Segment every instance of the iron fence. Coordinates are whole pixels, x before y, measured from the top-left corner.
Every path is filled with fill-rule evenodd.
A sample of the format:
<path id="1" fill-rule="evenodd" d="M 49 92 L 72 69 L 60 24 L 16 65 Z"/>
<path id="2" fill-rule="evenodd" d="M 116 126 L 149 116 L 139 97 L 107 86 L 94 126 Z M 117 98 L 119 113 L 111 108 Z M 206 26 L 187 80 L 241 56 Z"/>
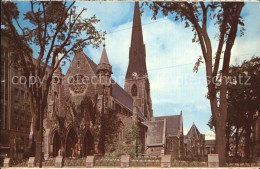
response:
<path id="1" fill-rule="evenodd" d="M 226 161 L 226 166 L 231 167 L 258 167 L 256 166 L 260 167 L 260 159 L 254 158 L 227 158 Z"/>
<path id="2" fill-rule="evenodd" d="M 229 167 L 260 167 L 260 159 L 254 158 L 227 158 L 226 162 L 226 166 Z M 141 157 L 137 158 L 130 158 L 130 166 L 133 167 L 160 167 L 161 165 L 161 158 L 159 157 Z M 176 159 L 171 161 L 171 167 L 207 167 L 207 158 L 202 159 L 202 158 L 194 160 L 194 158 L 188 158 L 184 159 Z M 121 159 L 120 157 L 101 157 L 99 156 L 95 158 L 94 165 L 96 167 L 120 167 Z M 82 158 L 64 158 L 64 166 L 67 167 L 72 167 L 70 166 L 79 167 L 84 167 L 86 164 L 86 158 L 84 157 Z M 10 162 L 10 167 L 27 167 L 28 165 L 28 159 L 11 159 Z M 43 166 L 51 167 L 55 166 L 55 158 L 51 158 L 43 161 Z M 3 157 L 0 161 L 0 167 L 3 167 L 3 159 L 4 161 Z M 40 163 L 36 162 L 36 166 L 40 165 L 38 164 Z"/>
<path id="3" fill-rule="evenodd" d="M 27 167 L 28 165 L 28 159 L 10 159 L 10 166 L 13 167 Z"/>
<path id="4" fill-rule="evenodd" d="M 197 161 L 179 161 L 175 160 L 171 162 L 171 166 L 174 167 L 207 167 L 207 162 Z"/>
<path id="5" fill-rule="evenodd" d="M 85 166 L 86 158 L 64 158 L 64 166 Z"/>
<path id="6" fill-rule="evenodd" d="M 42 162 L 42 166 L 55 166 L 55 159 L 53 158 L 49 158 L 51 159 L 45 160 Z"/>
<path id="7" fill-rule="evenodd" d="M 119 167 L 120 165 L 120 158 L 118 157 L 98 157 L 95 159 L 94 166 L 110 166 Z"/>
<path id="8" fill-rule="evenodd" d="M 137 167 L 145 167 L 160 166 L 161 162 L 161 158 L 157 157 L 142 157 L 138 158 L 131 158 L 130 161 L 130 166 Z"/>

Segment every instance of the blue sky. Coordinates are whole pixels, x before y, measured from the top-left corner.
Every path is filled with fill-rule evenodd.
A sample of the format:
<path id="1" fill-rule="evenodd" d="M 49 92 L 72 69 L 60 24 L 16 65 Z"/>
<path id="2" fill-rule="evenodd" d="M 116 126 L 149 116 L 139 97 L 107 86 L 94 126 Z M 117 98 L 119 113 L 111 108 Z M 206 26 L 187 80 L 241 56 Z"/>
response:
<path id="1" fill-rule="evenodd" d="M 193 73 L 193 68 L 196 61 L 201 54 L 200 45 L 192 43 L 193 34 L 190 28 L 185 29 L 183 23 L 174 22 L 169 18 L 160 16 L 157 21 L 151 20 L 152 13 L 149 9 L 145 9 L 142 18 L 144 42 L 146 46 L 146 55 L 148 73 L 150 81 L 154 116 L 174 115 L 179 114 L 182 110 L 184 122 L 184 133 L 186 134 L 194 121 L 200 131 L 205 134 L 213 134 L 207 125 L 211 113 L 209 102 L 205 97 L 207 93 L 205 73 L 205 65 L 200 66 L 198 73 Z M 134 4 L 134 2 L 112 2 L 108 1 L 102 2 L 86 2 L 80 1 L 75 4 L 80 8 L 84 7 L 88 10 L 82 17 L 88 17 L 95 14 L 102 21 L 95 26 L 99 29 L 107 32 L 106 39 L 106 46 L 107 52 L 110 62 L 113 67 L 113 77 L 123 88 L 125 75 L 127 68 L 128 62 Z M 245 22 L 246 31 L 244 36 L 236 39 L 232 52 L 231 64 L 238 64 L 254 55 L 260 55 L 260 20 L 255 17 L 259 15 L 260 9 L 260 2 L 247 2 L 242 12 Z M 103 48 L 95 49 L 87 46 L 84 51 L 94 62 L 98 63 Z M 216 51 L 217 42 L 214 38 L 217 28 L 214 24 L 210 23 L 208 28 L 212 42 L 214 51 Z M 30 6 L 29 2 L 18 2 L 20 10 L 24 10 Z M 69 64 L 68 62 L 62 69 L 64 74 L 68 70 Z"/>

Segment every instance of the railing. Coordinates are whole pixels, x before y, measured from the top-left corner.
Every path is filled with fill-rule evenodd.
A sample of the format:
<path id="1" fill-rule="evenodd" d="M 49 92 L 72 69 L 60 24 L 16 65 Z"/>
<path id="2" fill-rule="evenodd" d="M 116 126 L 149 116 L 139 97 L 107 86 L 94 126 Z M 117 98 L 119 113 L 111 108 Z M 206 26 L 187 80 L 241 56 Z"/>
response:
<path id="1" fill-rule="evenodd" d="M 130 166 L 135 167 L 145 167 L 160 166 L 161 162 L 161 158 L 157 157 L 142 157 L 138 158 L 131 158 L 130 161 Z"/>
<path id="2" fill-rule="evenodd" d="M 187 157 L 185 158 L 177 159 L 171 161 L 171 167 L 207 167 L 207 158 L 191 158 Z M 159 157 L 141 157 L 139 158 L 130 158 L 130 167 L 160 167 L 161 165 L 161 158 Z M 226 162 L 226 166 L 229 167 L 260 167 L 260 159 L 254 158 L 248 158 L 250 159 L 242 158 L 227 158 Z M 96 167 L 119 167 L 121 162 L 121 158 L 119 157 L 101 157 L 99 156 L 95 158 L 94 165 Z M 84 158 L 64 158 L 64 167 L 69 167 L 71 166 L 78 167 L 76 166 L 83 167 L 86 165 L 86 157 L 82 157 Z M 27 167 L 28 165 L 28 159 L 11 159 L 10 162 L 10 167 Z M 46 166 L 51 167 L 55 166 L 55 158 L 51 158 L 43 161 L 43 166 Z M 0 158 L 0 167 L 3 167 L 3 158 Z M 39 165 L 37 161 L 36 163 L 36 167 Z"/>
<path id="3" fill-rule="evenodd" d="M 254 158 L 227 158 L 226 162 L 226 166 L 231 167 L 254 167 L 258 166 L 259 168 L 260 164 L 260 159 Z"/>
<path id="4" fill-rule="evenodd" d="M 28 159 L 11 159 L 10 162 L 10 166 L 13 167 L 27 167 L 28 165 Z"/>
<path id="5" fill-rule="evenodd" d="M 86 158 L 64 158 L 64 166 L 85 166 L 85 164 Z"/>
<path id="6" fill-rule="evenodd" d="M 105 157 L 107 158 L 103 157 L 96 157 L 95 161 L 94 166 L 110 166 L 119 167 L 120 165 L 120 158 L 118 157 Z"/>
<path id="7" fill-rule="evenodd" d="M 51 159 L 46 160 L 45 159 L 42 163 L 43 166 L 55 166 L 55 159 L 53 158 L 49 158 Z"/>
<path id="8" fill-rule="evenodd" d="M 172 167 L 207 167 L 207 162 L 195 161 L 179 161 L 175 160 L 177 161 L 172 161 L 171 164 Z"/>

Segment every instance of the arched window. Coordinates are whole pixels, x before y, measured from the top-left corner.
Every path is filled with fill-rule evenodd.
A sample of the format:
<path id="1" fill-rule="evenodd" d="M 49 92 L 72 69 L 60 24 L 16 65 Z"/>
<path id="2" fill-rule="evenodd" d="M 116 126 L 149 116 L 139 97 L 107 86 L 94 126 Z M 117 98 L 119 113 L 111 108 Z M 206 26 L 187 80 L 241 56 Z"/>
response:
<path id="1" fill-rule="evenodd" d="M 134 84 L 131 89 L 131 92 L 132 96 L 137 96 L 137 88 L 136 84 Z"/>

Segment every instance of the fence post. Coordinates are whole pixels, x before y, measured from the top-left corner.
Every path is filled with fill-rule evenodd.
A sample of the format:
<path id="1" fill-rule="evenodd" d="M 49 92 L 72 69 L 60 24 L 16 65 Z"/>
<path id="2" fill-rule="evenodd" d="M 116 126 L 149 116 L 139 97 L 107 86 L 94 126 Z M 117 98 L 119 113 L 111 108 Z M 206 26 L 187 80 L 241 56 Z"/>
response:
<path id="1" fill-rule="evenodd" d="M 171 167 L 171 155 L 163 155 L 161 161 L 161 167 L 163 168 L 167 168 Z"/>
<path id="2" fill-rule="evenodd" d="M 130 155 L 121 155 L 121 166 L 122 168 L 126 168 L 130 166 Z"/>
<path id="3" fill-rule="evenodd" d="M 4 161 L 4 167 L 10 167 L 10 158 L 5 158 Z"/>
<path id="4" fill-rule="evenodd" d="M 94 167 L 95 157 L 96 156 L 87 156 L 86 161 L 86 167 L 89 168 L 93 168 Z"/>
<path id="5" fill-rule="evenodd" d="M 62 168 L 63 166 L 63 156 L 57 156 L 55 159 L 55 168 Z"/>
<path id="6" fill-rule="evenodd" d="M 28 163 L 28 167 L 35 167 L 35 163 L 37 163 L 35 161 L 35 157 L 29 157 Z"/>
<path id="7" fill-rule="evenodd" d="M 215 167 L 213 168 L 219 167 L 219 158 L 218 154 L 208 154 L 208 167 Z"/>

